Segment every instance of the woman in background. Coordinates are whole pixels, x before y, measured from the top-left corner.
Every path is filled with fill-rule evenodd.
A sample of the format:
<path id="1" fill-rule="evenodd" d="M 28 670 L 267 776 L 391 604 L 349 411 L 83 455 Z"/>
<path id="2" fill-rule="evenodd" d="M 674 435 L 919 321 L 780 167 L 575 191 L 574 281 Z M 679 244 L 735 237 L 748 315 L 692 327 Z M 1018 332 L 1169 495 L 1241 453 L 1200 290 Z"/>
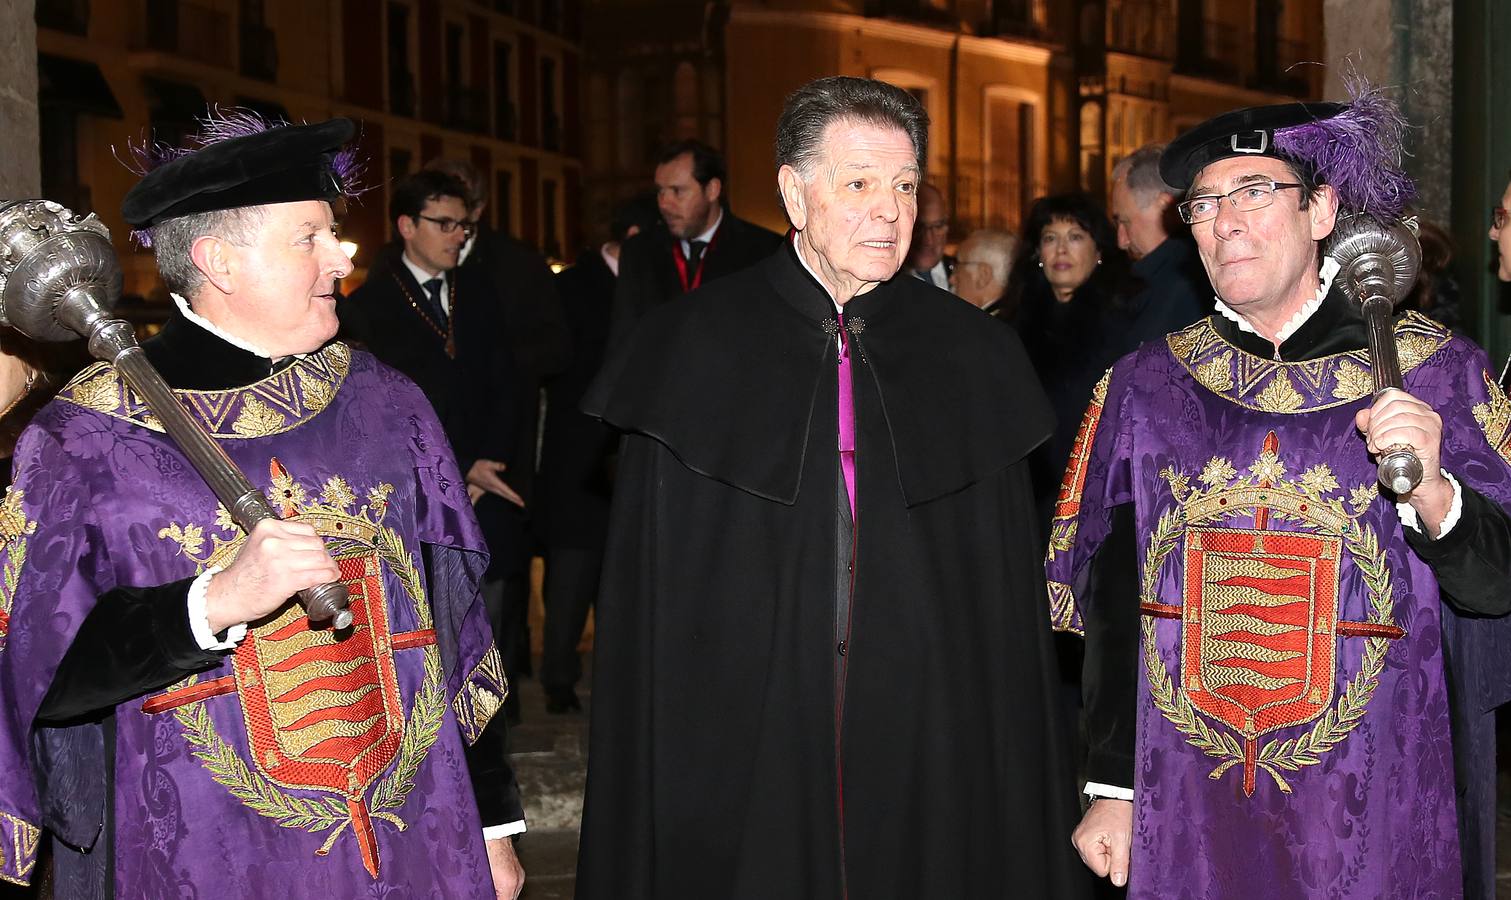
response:
<path id="1" fill-rule="evenodd" d="M 1132 349 L 1121 336 L 1128 330 L 1122 300 L 1133 293 L 1128 259 L 1117 246 L 1116 233 L 1105 213 L 1083 194 L 1066 194 L 1040 198 L 1031 207 L 1011 272 L 1005 302 L 1059 420 L 1055 433 L 1032 460 L 1036 496 L 1046 525 L 1078 427 L 1096 382 L 1120 355 Z"/>

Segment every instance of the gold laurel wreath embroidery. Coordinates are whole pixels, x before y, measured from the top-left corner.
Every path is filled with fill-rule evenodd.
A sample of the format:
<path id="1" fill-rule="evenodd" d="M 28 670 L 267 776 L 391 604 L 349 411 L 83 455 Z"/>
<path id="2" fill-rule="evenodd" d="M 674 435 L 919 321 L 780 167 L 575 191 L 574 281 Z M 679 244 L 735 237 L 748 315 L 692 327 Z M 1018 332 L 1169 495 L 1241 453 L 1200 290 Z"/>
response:
<path id="1" fill-rule="evenodd" d="M 22 508 L 23 491 L 10 487 L 0 503 L 0 553 L 4 553 L 6 558 L 3 569 L 0 573 L 0 609 L 8 616 L 12 613 L 22 570 L 27 554 L 29 536 L 35 533 L 37 526 L 36 522 L 27 518 Z M 0 633 L 0 649 L 4 648 L 8 636 Z"/>
<path id="2" fill-rule="evenodd" d="M 284 827 L 301 829 L 313 834 L 331 830 L 316 855 L 324 856 L 352 822 L 349 809 L 341 797 L 303 798 L 287 794 L 254 767 L 250 767 L 219 735 L 203 700 L 180 707 L 174 713 L 199 759 L 213 778 L 252 810 Z M 302 491 L 297 509 L 303 519 L 334 519 L 364 527 L 374 533 L 371 543 L 353 537 L 324 534 L 333 557 L 350 550 L 373 550 L 399 579 L 412 602 L 419 630 L 433 627 L 433 620 L 418 570 L 397 531 L 380 523 L 393 487 L 382 484 L 368 491 L 368 503 L 354 513 L 348 510 L 355 497 L 343 480 L 333 479 L 322 492 L 329 502 L 307 501 Z M 444 673 L 436 644 L 424 647 L 423 679 L 416 695 L 392 769 L 375 787 L 369 809 L 371 818 L 388 822 L 403 832 L 408 824 L 388 810 L 400 808 L 413 788 L 415 777 L 439 735 L 444 719 Z M 192 528 L 174 524 L 160 531 L 159 537 L 176 541 L 202 572 L 212 557 L 233 553 L 245 539 L 245 534 L 227 540 L 212 534 L 213 551 L 201 554 L 202 542 L 182 540 L 186 534 L 198 537 Z M 228 518 L 217 516 L 217 523 L 239 532 Z M 192 685 L 198 677 L 192 676 L 179 684 Z"/>
<path id="3" fill-rule="evenodd" d="M 1292 788 L 1279 770 L 1294 772 L 1321 762 L 1321 755 L 1343 740 L 1358 724 L 1376 687 L 1390 641 L 1382 637 L 1368 637 L 1361 667 L 1337 701 L 1305 734 L 1288 740 L 1266 742 L 1256 757 L 1256 764 L 1274 778 L 1282 793 L 1292 793 Z M 1243 763 L 1243 751 L 1231 733 L 1215 731 L 1195 709 L 1183 688 L 1177 691 L 1157 647 L 1155 621 L 1146 615 L 1141 624 L 1146 675 L 1155 706 L 1188 741 L 1205 754 L 1223 761 L 1208 776 L 1218 779 L 1230 768 Z M 1392 624 L 1390 572 L 1374 531 L 1351 517 L 1352 521 L 1343 531 L 1344 542 L 1369 591 L 1373 612 L 1369 620 L 1375 624 Z M 1165 558 L 1178 546 L 1186 525 L 1212 521 L 1234 510 L 1228 509 L 1187 522 L 1180 505 L 1161 515 L 1146 552 L 1141 598 L 1144 602 L 1158 602 L 1157 579 Z M 1179 501 L 1188 492 L 1182 477 L 1166 471 Z M 1299 486 L 1299 491 L 1320 501 L 1319 492 Z M 1276 485 L 1277 491 L 1296 486 L 1283 480 Z M 1341 500 L 1324 501 L 1342 510 Z"/>

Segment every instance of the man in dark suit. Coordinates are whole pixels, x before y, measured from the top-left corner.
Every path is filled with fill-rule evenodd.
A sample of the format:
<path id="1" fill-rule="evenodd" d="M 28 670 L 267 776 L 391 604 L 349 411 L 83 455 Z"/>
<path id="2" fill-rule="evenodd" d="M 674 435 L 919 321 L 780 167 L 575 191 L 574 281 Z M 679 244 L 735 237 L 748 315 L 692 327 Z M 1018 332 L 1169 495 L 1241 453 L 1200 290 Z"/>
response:
<path id="1" fill-rule="evenodd" d="M 602 362 L 609 336 L 610 317 L 623 242 L 657 224 L 657 209 L 648 195 L 626 203 L 615 212 L 608 242 L 581 250 L 574 265 L 555 278 L 572 331 L 574 351 L 571 366 L 546 382 L 546 414 L 543 430 L 540 479 L 534 507 L 535 522 L 545 547 L 543 654 L 540 676 L 546 692 L 548 713 L 565 713 L 582 709 L 574 688 L 581 677 L 581 662 L 577 651 L 589 610 L 597 594 L 608 523 L 611 488 L 611 456 L 617 443 L 617 432 L 578 410 L 583 396 Z"/>
<path id="2" fill-rule="evenodd" d="M 516 440 L 513 458 L 520 461 L 505 478 L 530 509 L 534 507 L 536 446 L 540 433 L 540 403 L 544 380 L 564 371 L 572 360 L 573 348 L 569 325 L 548 264 L 536 249 L 489 225 L 486 216 L 490 193 L 488 177 L 468 160 L 438 157 L 424 166 L 457 177 L 466 188 L 467 219 L 475 227 L 460 251 L 460 267 L 485 273 L 500 301 L 504 334 L 520 376 L 515 396 Z M 531 669 L 528 617 L 529 594 L 529 562 L 537 550 L 533 539 L 519 545 L 520 558 L 510 567 L 514 574 L 504 584 L 502 605 L 506 631 L 512 636 L 510 645 L 499 645 L 510 673 L 527 674 Z M 512 720 L 518 718 L 517 702 L 512 696 L 505 707 Z M 539 529 L 532 523 L 527 532 L 533 536 Z"/>
<path id="3" fill-rule="evenodd" d="M 512 637 L 500 612 L 504 581 L 523 577 L 525 533 L 524 500 L 504 478 L 506 473 L 529 464 L 517 456 L 519 421 L 517 405 L 520 378 L 509 347 L 498 294 L 484 273 L 458 264 L 459 251 L 472 227 L 467 221 L 466 188 L 457 178 L 427 169 L 405 178 L 394 187 L 390 209 L 400 241 L 381 250 L 362 286 L 337 304 L 343 335 L 415 381 L 432 404 L 455 451 L 492 556 L 483 591 L 501 651 Z"/>
<path id="4" fill-rule="evenodd" d="M 948 237 L 950 217 L 945 198 L 936 187 L 928 183 L 918 185 L 918 208 L 911 248 L 903 269 L 916 278 L 945 290 L 951 290 L 950 279 L 955 270 L 956 259 L 944 252 Z"/>
<path id="5" fill-rule="evenodd" d="M 1121 339 L 1124 353 L 1147 341 L 1159 339 L 1200 319 L 1212 308 L 1214 294 L 1187 227 L 1180 222 L 1174 207 L 1181 196 L 1162 181 L 1157 166 L 1165 145 L 1155 144 L 1143 146 L 1119 162 L 1113 169 L 1110 209 L 1117 232 L 1119 245 L 1133 260 L 1132 273 L 1144 286 L 1127 304 L 1131 320 Z"/>
<path id="6" fill-rule="evenodd" d="M 697 140 L 686 140 L 669 147 L 659 156 L 655 176 L 658 206 L 666 228 L 643 233 L 624 243 L 615 295 L 610 344 L 617 347 L 646 312 L 715 279 L 743 269 L 771 255 L 781 245 L 781 236 L 736 217 L 723 207 L 725 168 L 721 154 Z"/>

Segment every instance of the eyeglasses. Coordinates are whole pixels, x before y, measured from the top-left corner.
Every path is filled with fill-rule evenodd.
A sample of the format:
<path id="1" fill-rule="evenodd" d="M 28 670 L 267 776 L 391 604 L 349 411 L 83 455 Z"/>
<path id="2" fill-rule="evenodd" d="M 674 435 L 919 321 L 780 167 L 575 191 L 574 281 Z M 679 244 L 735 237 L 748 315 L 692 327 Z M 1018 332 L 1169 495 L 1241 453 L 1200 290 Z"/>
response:
<path id="1" fill-rule="evenodd" d="M 934 231 L 947 231 L 949 226 L 949 220 L 939 220 L 928 222 L 919 222 L 918 226 L 920 230 L 933 232 Z"/>
<path id="2" fill-rule="evenodd" d="M 1225 197 L 1237 211 L 1254 211 L 1273 204 L 1273 195 L 1276 190 L 1304 187 L 1298 183 L 1283 183 L 1267 180 L 1246 184 L 1223 195 L 1204 195 L 1192 198 L 1177 205 L 1181 220 L 1187 224 L 1198 224 L 1215 218 L 1220 208 L 1221 202 Z"/>
<path id="3" fill-rule="evenodd" d="M 459 227 L 465 235 L 470 236 L 476 231 L 477 227 L 476 223 L 444 217 L 436 217 L 420 214 L 418 218 L 434 223 L 443 234 L 453 234 Z"/>
<path id="4" fill-rule="evenodd" d="M 1495 207 L 1492 211 L 1492 227 L 1497 230 L 1505 229 L 1508 221 L 1508 210 L 1503 207 Z"/>

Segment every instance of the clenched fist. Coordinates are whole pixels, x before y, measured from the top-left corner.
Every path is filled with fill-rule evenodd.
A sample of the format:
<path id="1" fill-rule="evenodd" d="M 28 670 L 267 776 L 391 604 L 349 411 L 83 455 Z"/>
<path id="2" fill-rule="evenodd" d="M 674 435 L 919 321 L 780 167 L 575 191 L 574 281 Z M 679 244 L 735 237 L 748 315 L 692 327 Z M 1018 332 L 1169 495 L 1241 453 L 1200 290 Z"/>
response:
<path id="1" fill-rule="evenodd" d="M 211 632 L 218 633 L 236 624 L 255 621 L 276 610 L 301 590 L 337 580 L 340 572 L 314 528 L 307 523 L 267 519 L 256 525 L 234 561 L 224 570 L 211 578 L 206 593 L 208 618 Z"/>

